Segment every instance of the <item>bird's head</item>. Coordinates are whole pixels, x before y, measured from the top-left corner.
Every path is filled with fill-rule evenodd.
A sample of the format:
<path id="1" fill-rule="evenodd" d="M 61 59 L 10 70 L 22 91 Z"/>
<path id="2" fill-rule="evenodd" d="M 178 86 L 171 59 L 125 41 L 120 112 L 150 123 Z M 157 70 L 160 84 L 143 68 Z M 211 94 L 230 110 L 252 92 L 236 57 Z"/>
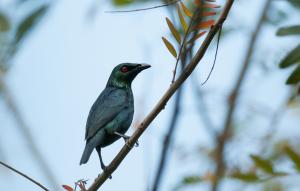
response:
<path id="1" fill-rule="evenodd" d="M 131 84 L 134 79 L 141 71 L 150 67 L 152 66 L 145 64 L 143 64 L 124 63 L 117 65 L 113 70 L 108 81 L 107 86 L 111 86 L 120 88 L 124 88 L 131 87 Z"/>

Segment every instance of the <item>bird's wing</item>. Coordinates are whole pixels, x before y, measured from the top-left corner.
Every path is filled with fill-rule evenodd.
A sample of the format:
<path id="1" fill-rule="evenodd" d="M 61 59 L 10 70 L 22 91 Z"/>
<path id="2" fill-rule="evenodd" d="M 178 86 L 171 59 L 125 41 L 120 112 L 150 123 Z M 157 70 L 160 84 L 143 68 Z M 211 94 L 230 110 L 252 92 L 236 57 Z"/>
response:
<path id="1" fill-rule="evenodd" d="M 127 106 L 127 99 L 126 92 L 123 90 L 118 89 L 114 88 L 106 88 L 99 96 L 93 105 L 89 113 L 88 120 L 87 118 L 86 130 L 85 139 L 88 139 L 94 136 L 96 132 L 102 128 L 108 123 L 113 120 L 122 109 Z"/>

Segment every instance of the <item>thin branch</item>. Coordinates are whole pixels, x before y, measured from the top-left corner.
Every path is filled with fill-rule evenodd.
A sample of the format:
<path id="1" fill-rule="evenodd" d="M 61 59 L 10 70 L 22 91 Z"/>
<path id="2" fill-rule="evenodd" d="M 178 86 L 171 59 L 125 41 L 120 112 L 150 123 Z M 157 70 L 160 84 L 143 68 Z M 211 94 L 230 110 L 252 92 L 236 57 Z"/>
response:
<path id="1" fill-rule="evenodd" d="M 17 126 L 28 145 L 28 147 L 32 154 L 35 158 L 40 167 L 47 178 L 52 185 L 53 188 L 57 188 L 58 183 L 57 182 L 50 168 L 45 160 L 42 155 L 35 143 L 29 127 L 26 124 L 15 102 L 11 93 L 5 83 L 3 76 L 4 75 L 2 71 L 0 71 L 0 93 L 8 107 L 11 111 L 13 115 L 12 115 L 17 123 Z"/>
<path id="2" fill-rule="evenodd" d="M 143 121 L 137 128 L 133 134 L 128 141 L 128 144 L 124 145 L 120 151 L 112 161 L 107 167 L 106 171 L 105 171 L 97 177 L 95 181 L 87 191 L 96 191 L 110 176 L 118 167 L 123 160 L 132 148 L 127 145 L 134 145 L 134 144 L 150 124 L 165 107 L 169 100 L 178 89 L 191 74 L 200 61 L 203 57 L 212 40 L 226 19 L 230 9 L 234 1 L 235 0 L 227 0 L 223 11 L 215 26 L 211 28 L 210 32 L 209 32 L 201 46 L 198 50 L 196 54 L 185 69 L 184 69 L 182 73 L 174 83 L 170 85 L 170 86 L 163 96 L 156 105 L 153 109 L 146 117 Z"/>
<path id="3" fill-rule="evenodd" d="M 182 0 L 176 0 L 174 1 L 173 1 L 169 3 L 161 5 L 151 7 L 138 9 L 129 10 L 113 11 L 105 11 L 105 13 L 125 13 L 136 12 L 141 11 L 150 10 L 163 7 L 169 6 L 177 3 L 181 1 Z"/>
<path id="4" fill-rule="evenodd" d="M 219 31 L 219 33 L 217 39 L 217 45 L 214 57 L 214 59 L 212 67 L 206 79 L 201 85 L 203 85 L 207 82 L 211 75 L 213 70 L 214 70 L 215 65 L 217 57 L 219 47 L 220 39 L 222 31 L 222 25 Z"/>
<path id="5" fill-rule="evenodd" d="M 173 136 L 175 131 L 176 131 L 177 124 L 179 120 L 180 110 L 180 106 L 182 98 L 183 92 L 183 86 L 181 86 L 178 90 L 175 96 L 175 103 L 172 115 L 170 122 L 170 124 L 164 139 L 160 157 L 154 182 L 152 187 L 152 191 L 155 191 L 159 189 L 160 183 L 162 179 L 168 156 L 167 157 L 170 145 L 173 140 Z M 186 64 L 187 58 L 185 50 L 182 54 L 181 65 L 181 70 L 183 70 Z"/>
<path id="6" fill-rule="evenodd" d="M 216 168 L 214 174 L 215 179 L 212 184 L 212 191 L 217 191 L 220 182 L 225 170 L 224 150 L 226 143 L 230 138 L 231 128 L 232 130 L 232 124 L 234 113 L 236 109 L 237 102 L 239 97 L 241 88 L 249 68 L 251 62 L 251 58 L 259 35 L 266 15 L 271 3 L 271 0 L 267 0 L 265 4 L 254 31 L 251 36 L 247 50 L 247 52 L 243 62 L 242 67 L 235 85 L 229 97 L 228 109 L 224 123 L 223 128 L 223 132 L 217 137 L 216 160 Z"/>
<path id="7" fill-rule="evenodd" d="M 12 167 L 7 164 L 3 163 L 5 162 L 0 161 L 0 164 L 16 173 L 22 176 L 28 180 L 35 184 L 41 188 L 46 191 L 49 191 L 49 189 L 48 189 L 40 183 L 35 180 L 31 178 L 27 175 L 19 171 Z"/>

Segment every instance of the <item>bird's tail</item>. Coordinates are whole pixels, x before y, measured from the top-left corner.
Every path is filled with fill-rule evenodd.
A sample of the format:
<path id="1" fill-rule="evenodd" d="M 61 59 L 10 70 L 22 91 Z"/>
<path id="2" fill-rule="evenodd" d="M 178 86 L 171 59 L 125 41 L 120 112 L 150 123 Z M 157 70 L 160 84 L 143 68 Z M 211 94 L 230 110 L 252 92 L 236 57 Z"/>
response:
<path id="1" fill-rule="evenodd" d="M 89 142 L 87 142 L 83 153 L 80 161 L 80 165 L 83 164 L 87 163 L 87 162 L 89 159 L 92 152 L 94 148 L 90 145 L 87 143 Z"/>

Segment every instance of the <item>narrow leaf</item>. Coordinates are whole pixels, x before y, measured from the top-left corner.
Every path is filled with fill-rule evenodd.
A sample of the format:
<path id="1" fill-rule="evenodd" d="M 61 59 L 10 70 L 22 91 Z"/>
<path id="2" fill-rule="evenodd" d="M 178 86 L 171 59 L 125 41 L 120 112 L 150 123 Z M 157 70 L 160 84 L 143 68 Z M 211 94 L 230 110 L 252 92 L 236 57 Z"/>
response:
<path id="1" fill-rule="evenodd" d="M 205 17 L 206 16 L 212 16 L 216 15 L 216 12 L 202 12 L 201 15 Z"/>
<path id="2" fill-rule="evenodd" d="M 296 83 L 300 82 L 300 63 L 298 66 L 292 73 L 289 77 L 286 83 L 289 84 L 298 84 Z"/>
<path id="3" fill-rule="evenodd" d="M 21 22 L 17 29 L 15 40 L 17 44 L 20 40 L 22 40 L 25 35 L 29 32 L 36 23 L 46 11 L 48 7 L 48 5 L 44 5 L 38 8 L 38 9 L 34 11 L 26 18 Z"/>
<path id="4" fill-rule="evenodd" d="M 205 5 L 204 3 L 202 7 L 205 8 L 219 8 L 222 6 L 214 4 L 205 3 Z"/>
<path id="5" fill-rule="evenodd" d="M 194 3 L 196 6 L 200 7 L 202 4 L 201 0 L 195 0 Z"/>
<path id="6" fill-rule="evenodd" d="M 10 28 L 10 23 L 7 17 L 7 16 L 0 12 L 0 32 L 5 32 L 9 30 Z"/>
<path id="7" fill-rule="evenodd" d="M 251 172 L 243 173 L 239 172 L 235 172 L 230 175 L 233 178 L 238 179 L 245 182 L 254 182 L 259 181 L 259 178 L 255 173 Z"/>
<path id="8" fill-rule="evenodd" d="M 191 13 L 190 10 L 181 2 L 180 2 L 182 9 L 186 16 L 191 17 L 192 17 L 193 13 L 192 15 L 192 11 Z"/>
<path id="9" fill-rule="evenodd" d="M 182 14 L 182 13 L 179 6 L 177 6 L 177 9 L 181 24 L 185 32 L 187 32 L 188 27 L 183 15 Z"/>
<path id="10" fill-rule="evenodd" d="M 209 20 L 201 22 L 197 27 L 196 25 L 196 29 L 199 30 L 209 28 L 214 25 L 215 21 L 213 20 Z"/>
<path id="11" fill-rule="evenodd" d="M 211 2 L 216 2 L 216 0 L 206 0 L 204 1 Z"/>
<path id="12" fill-rule="evenodd" d="M 181 39 L 180 34 L 176 29 L 173 24 L 170 20 L 170 19 L 166 17 L 166 21 L 172 34 L 176 40 L 179 44 L 181 43 Z"/>
<path id="13" fill-rule="evenodd" d="M 300 44 L 290 52 L 288 54 L 281 62 L 280 64 L 280 68 L 284 68 L 288 67 L 293 64 L 294 64 L 300 60 Z"/>
<path id="14" fill-rule="evenodd" d="M 62 185 L 63 188 L 68 191 L 73 191 L 75 190 L 71 187 L 67 185 Z"/>
<path id="15" fill-rule="evenodd" d="M 176 58 L 177 58 L 177 53 L 174 47 L 166 38 L 162 37 L 162 39 L 165 45 L 171 54 Z"/>
<path id="16" fill-rule="evenodd" d="M 290 147 L 289 146 L 285 148 L 285 152 L 288 157 L 292 160 L 298 172 L 300 172 L 300 155 L 294 151 L 294 150 Z"/>
<path id="17" fill-rule="evenodd" d="M 260 157 L 255 155 L 251 155 L 251 159 L 252 159 L 256 166 L 257 167 L 261 169 L 262 170 L 267 173 L 272 174 L 274 173 L 273 168 L 273 166 L 270 160 L 263 159 Z"/>
<path id="18" fill-rule="evenodd" d="M 296 26 L 291 26 L 279 28 L 279 29 L 276 34 L 277 36 L 281 36 L 294 35 L 300 35 L 300 25 L 294 25 Z"/>
<path id="19" fill-rule="evenodd" d="M 199 38 L 203 36 L 206 32 L 207 31 L 203 31 L 201 32 L 187 42 L 187 44 L 188 44 L 195 41 Z"/>

